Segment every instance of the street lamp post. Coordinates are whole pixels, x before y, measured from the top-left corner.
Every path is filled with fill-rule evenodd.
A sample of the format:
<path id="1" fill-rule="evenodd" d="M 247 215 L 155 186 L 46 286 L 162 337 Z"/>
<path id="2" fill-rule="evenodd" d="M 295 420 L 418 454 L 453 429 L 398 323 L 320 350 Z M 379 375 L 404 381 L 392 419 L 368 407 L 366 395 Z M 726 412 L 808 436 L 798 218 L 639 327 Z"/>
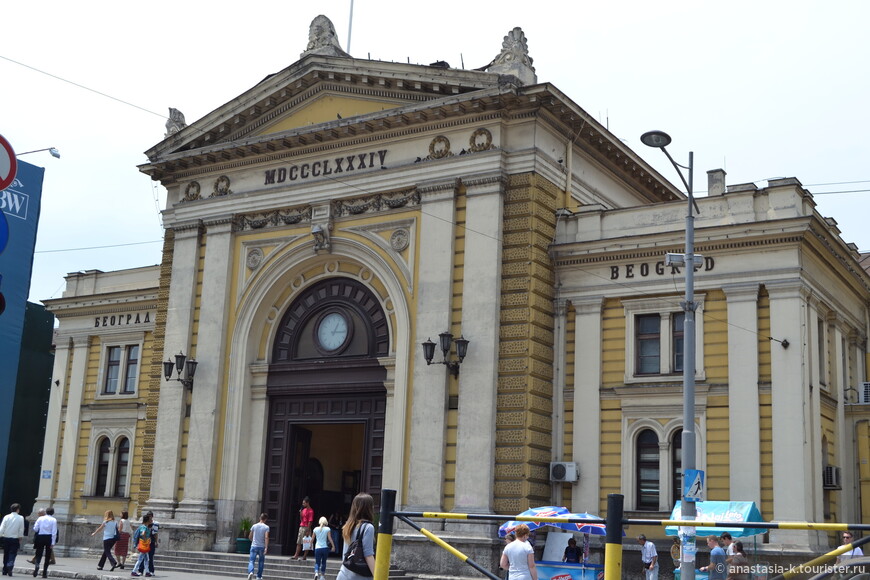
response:
<path id="1" fill-rule="evenodd" d="M 682 459 L 683 485 L 681 495 L 681 520 L 695 520 L 697 513 L 694 501 L 686 501 L 687 472 L 696 469 L 695 405 L 695 311 L 697 306 L 694 301 L 694 273 L 703 262 L 702 256 L 694 254 L 694 220 L 693 209 L 699 213 L 697 205 L 693 197 L 693 152 L 689 152 L 688 166 L 683 166 L 675 162 L 665 148 L 671 141 L 670 136 L 661 131 L 650 131 L 641 136 L 641 142 L 648 146 L 661 149 L 677 171 L 688 192 L 688 209 L 685 222 L 686 236 L 684 254 L 667 253 L 665 265 L 684 266 L 686 278 L 685 300 L 681 305 L 684 311 L 683 374 L 683 406 Z M 682 580 L 695 580 L 695 527 L 680 527 L 681 553 L 680 574 Z M 688 182 L 684 176 L 682 169 L 688 170 Z"/>

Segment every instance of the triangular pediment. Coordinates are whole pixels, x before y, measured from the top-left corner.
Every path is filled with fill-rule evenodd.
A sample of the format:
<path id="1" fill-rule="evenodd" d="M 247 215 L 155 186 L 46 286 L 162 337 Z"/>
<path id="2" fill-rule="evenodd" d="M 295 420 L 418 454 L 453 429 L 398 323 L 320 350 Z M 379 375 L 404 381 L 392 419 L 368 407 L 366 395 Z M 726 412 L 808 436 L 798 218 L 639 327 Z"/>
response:
<path id="1" fill-rule="evenodd" d="M 246 92 L 188 126 L 182 127 L 146 153 L 151 161 L 187 151 L 199 150 L 261 136 L 326 123 L 340 118 L 349 119 L 404 106 L 419 104 L 453 95 L 461 95 L 498 88 L 500 75 L 488 72 L 314 55 L 303 58 L 282 71 L 269 76 Z"/>

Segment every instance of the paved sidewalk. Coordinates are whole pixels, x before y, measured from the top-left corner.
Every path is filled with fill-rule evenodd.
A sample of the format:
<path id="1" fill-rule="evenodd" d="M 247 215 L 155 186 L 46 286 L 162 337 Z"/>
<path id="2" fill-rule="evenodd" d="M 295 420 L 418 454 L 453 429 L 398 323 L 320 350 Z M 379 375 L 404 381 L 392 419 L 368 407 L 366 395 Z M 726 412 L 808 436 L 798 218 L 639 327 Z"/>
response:
<path id="1" fill-rule="evenodd" d="M 97 570 L 98 556 L 89 558 L 57 557 L 57 565 L 49 566 L 48 573 L 48 578 L 73 578 L 85 580 L 98 580 L 129 579 L 135 562 L 135 557 L 132 562 L 128 562 L 124 570 L 118 569 L 109 573 L 111 566 L 107 563 L 104 571 Z M 194 572 L 162 571 L 157 566 L 153 578 L 168 580 L 203 580 L 204 576 L 212 576 L 207 572 L 198 573 Z M 18 554 L 14 570 L 14 577 L 32 578 L 34 566 L 26 562 L 33 554 Z M 247 578 L 246 570 L 240 569 L 238 577 L 243 579 Z M 42 567 L 40 566 L 38 578 L 42 577 Z"/>

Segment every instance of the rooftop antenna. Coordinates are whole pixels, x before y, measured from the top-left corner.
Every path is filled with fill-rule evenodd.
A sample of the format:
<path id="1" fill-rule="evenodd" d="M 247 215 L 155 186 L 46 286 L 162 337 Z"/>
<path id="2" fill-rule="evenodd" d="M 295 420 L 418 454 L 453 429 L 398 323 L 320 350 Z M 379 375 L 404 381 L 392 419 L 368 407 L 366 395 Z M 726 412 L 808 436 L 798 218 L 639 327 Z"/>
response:
<path id="1" fill-rule="evenodd" d="M 352 23 L 353 17 L 353 8 L 354 2 L 351 0 L 350 3 L 350 8 L 349 27 L 348 32 L 347 51 L 350 55 L 351 47 Z"/>
<path id="2" fill-rule="evenodd" d="M 462 53 L 460 53 L 461 63 L 461 68 L 464 69 L 464 57 Z"/>

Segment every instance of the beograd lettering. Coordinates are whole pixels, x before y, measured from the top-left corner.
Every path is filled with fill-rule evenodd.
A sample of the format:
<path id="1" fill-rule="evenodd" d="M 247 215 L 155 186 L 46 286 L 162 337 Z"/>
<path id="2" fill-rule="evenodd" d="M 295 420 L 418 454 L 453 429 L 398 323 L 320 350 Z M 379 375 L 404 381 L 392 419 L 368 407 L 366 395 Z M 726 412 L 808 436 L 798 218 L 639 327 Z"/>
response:
<path id="1" fill-rule="evenodd" d="M 95 317 L 95 323 L 94 327 L 107 327 L 151 323 L 150 312 L 147 311 L 143 313 L 140 312 L 106 316 L 99 317 Z"/>
<path id="2" fill-rule="evenodd" d="M 273 169 L 266 170 L 264 185 L 307 179 L 313 177 L 327 176 L 383 166 L 388 150 L 384 149 L 357 154 L 349 155 Z"/>
<path id="3" fill-rule="evenodd" d="M 672 265 L 666 266 L 664 261 L 659 261 L 652 265 L 650 263 L 632 264 L 628 264 L 621 266 L 610 266 L 610 279 L 614 280 L 622 278 L 629 279 L 640 277 L 646 277 L 652 274 L 661 276 L 664 275 L 677 275 L 681 274 L 681 267 Z M 701 270 L 708 271 L 714 269 L 715 261 L 713 257 L 704 257 L 704 262 Z"/>

